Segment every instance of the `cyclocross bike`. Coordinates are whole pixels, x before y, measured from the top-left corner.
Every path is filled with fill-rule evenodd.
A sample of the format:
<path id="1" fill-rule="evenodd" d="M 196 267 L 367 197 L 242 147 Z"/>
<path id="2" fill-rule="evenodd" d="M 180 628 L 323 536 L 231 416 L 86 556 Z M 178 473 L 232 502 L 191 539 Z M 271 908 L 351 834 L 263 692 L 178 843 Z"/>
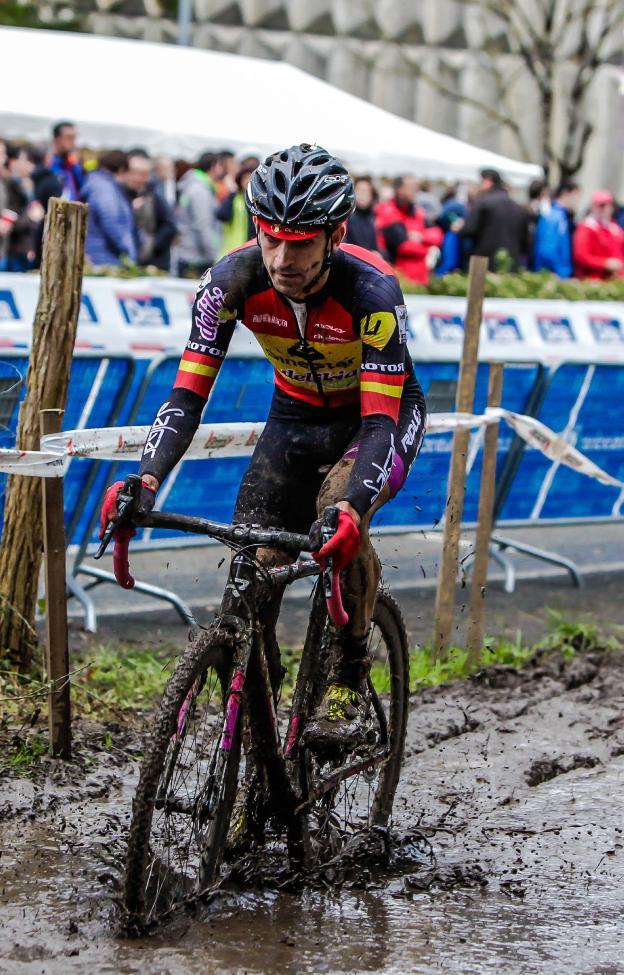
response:
<path id="1" fill-rule="evenodd" d="M 361 745 L 347 754 L 318 755 L 305 746 L 304 728 L 323 693 L 336 644 L 336 624 L 343 625 L 347 618 L 341 604 L 338 574 L 301 555 L 311 550 L 308 536 L 244 525 L 224 525 L 200 518 L 157 512 L 141 520 L 141 526 L 198 533 L 223 542 L 234 551 L 220 613 L 192 636 L 167 684 L 145 751 L 130 824 L 123 896 L 127 926 L 141 929 L 170 913 L 177 906 L 214 891 L 246 849 L 266 843 L 287 853 L 293 869 L 304 876 L 338 855 L 364 830 L 389 824 L 403 756 L 409 689 L 407 637 L 398 606 L 385 590 L 378 591 L 368 648 L 373 663 L 368 680 L 371 707 Z M 284 671 L 277 651 L 264 642 L 258 614 L 268 594 L 297 580 L 316 576 L 309 623 L 294 686 L 289 694 L 282 693 Z M 117 526 L 130 525 L 141 478 L 129 476 L 119 497 L 117 522 L 108 524 L 98 555 L 103 552 Z M 293 553 L 293 563 L 269 569 L 255 557 L 259 546 Z M 330 537 L 337 524 L 338 509 L 326 508 L 323 523 L 324 541 Z"/>

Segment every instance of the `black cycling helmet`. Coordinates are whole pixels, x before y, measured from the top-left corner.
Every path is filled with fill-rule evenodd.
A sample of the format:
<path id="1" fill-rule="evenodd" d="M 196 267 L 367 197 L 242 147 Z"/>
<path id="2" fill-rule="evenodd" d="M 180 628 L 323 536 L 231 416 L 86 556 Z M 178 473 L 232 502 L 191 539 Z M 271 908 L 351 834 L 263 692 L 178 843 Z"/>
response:
<path id="1" fill-rule="evenodd" d="M 250 213 L 257 218 L 261 227 L 270 234 L 286 239 L 303 239 L 314 236 L 326 228 L 331 230 L 345 221 L 351 214 L 355 206 L 355 193 L 352 179 L 343 164 L 324 149 L 316 145 L 300 144 L 273 154 L 257 167 L 252 175 L 247 188 L 246 201 Z"/>

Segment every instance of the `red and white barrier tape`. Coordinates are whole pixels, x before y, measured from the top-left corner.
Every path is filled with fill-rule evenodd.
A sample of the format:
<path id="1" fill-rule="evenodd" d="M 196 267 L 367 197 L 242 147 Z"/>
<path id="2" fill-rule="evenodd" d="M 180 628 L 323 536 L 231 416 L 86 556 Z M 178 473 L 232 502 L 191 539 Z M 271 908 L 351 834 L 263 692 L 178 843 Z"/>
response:
<path id="1" fill-rule="evenodd" d="M 123 461 L 136 461 L 140 459 L 150 426 L 127 427 L 78 430 L 44 436 L 41 440 L 42 451 L 0 450 L 0 472 L 45 477 L 62 477 L 70 460 L 78 457 Z M 603 470 L 559 435 L 536 419 L 501 408 L 488 408 L 484 415 L 453 413 L 438 413 L 429 415 L 427 423 L 427 435 L 446 433 L 459 429 L 475 429 L 503 420 L 531 447 L 535 448 L 555 463 L 562 464 L 597 480 L 606 485 L 624 489 L 624 483 Z M 185 460 L 250 456 L 264 428 L 264 423 L 201 424 L 185 456 Z M 166 423 L 162 425 L 163 435 L 166 431 Z"/>

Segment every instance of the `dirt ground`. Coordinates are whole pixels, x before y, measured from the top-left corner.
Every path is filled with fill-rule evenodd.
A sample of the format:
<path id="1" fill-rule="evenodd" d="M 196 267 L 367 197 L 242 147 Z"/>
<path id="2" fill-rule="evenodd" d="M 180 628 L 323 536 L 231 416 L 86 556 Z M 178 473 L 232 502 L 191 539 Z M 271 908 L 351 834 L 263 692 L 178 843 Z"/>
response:
<path id="1" fill-rule="evenodd" d="M 395 807 L 396 860 L 388 870 L 377 873 L 361 868 L 342 888 L 286 894 L 271 888 L 232 890 L 210 906 L 182 916 L 149 938 L 130 940 L 118 935 L 116 899 L 141 735 L 123 725 L 103 727 L 76 722 L 76 757 L 67 765 L 47 761 L 34 779 L 5 777 L 0 786 L 0 971 L 5 975 L 205 975 L 209 973 L 442 972 L 463 975 L 560 975 L 615 975 L 624 971 L 624 817 L 621 810 L 624 779 L 624 653 L 593 651 L 565 662 L 561 656 L 540 656 L 520 671 L 502 667 L 489 668 L 471 680 L 422 691 L 412 696 L 405 767 Z M 422 836 L 430 842 L 435 859 L 416 855 L 401 859 L 401 849 L 422 848 Z"/>

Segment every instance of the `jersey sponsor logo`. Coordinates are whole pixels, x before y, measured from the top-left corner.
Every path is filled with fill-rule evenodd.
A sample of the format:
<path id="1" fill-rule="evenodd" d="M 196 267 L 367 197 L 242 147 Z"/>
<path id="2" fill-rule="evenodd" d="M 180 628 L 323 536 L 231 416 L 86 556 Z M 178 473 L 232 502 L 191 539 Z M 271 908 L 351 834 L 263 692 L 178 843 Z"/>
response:
<path id="1" fill-rule="evenodd" d="M 230 321 L 236 318 L 236 311 L 231 311 L 225 307 L 225 295 L 221 288 L 216 286 L 211 289 L 206 289 L 197 300 L 195 306 L 194 321 L 202 337 L 209 342 L 214 341 L 217 335 L 219 322 Z"/>
<path id="2" fill-rule="evenodd" d="M 19 320 L 20 316 L 15 299 L 12 292 L 8 290 L 0 290 L 0 321 L 10 321 Z"/>
<path id="3" fill-rule="evenodd" d="M 382 466 L 374 462 L 371 466 L 379 472 L 374 480 L 370 478 L 363 480 L 364 487 L 371 491 L 370 504 L 372 505 L 379 495 L 389 479 L 392 469 L 395 453 L 394 435 L 391 433 L 391 438 L 390 447 L 387 456 Z"/>
<path id="4" fill-rule="evenodd" d="M 332 333 L 336 335 L 346 335 L 346 330 L 332 324 L 319 322 L 314 322 L 314 328 L 320 330 Z"/>
<path id="5" fill-rule="evenodd" d="M 624 341 L 624 328 L 621 320 L 603 316 L 591 315 L 589 319 L 591 329 L 596 341 L 602 344 L 610 344 Z"/>
<path id="6" fill-rule="evenodd" d="M 278 317 L 269 313 L 253 313 L 252 323 L 256 324 L 268 324 L 283 328 L 288 328 L 288 321 Z"/>
<path id="7" fill-rule="evenodd" d="M 366 371 L 384 373 L 390 373 L 399 374 L 404 373 L 405 369 L 404 363 L 378 363 L 374 362 L 368 363 L 364 362 L 361 366 L 362 371 Z"/>
<path id="8" fill-rule="evenodd" d="M 315 384 L 315 375 L 323 384 L 330 383 L 342 383 L 358 375 L 358 368 L 350 370 L 341 370 L 337 372 L 317 371 L 313 374 L 312 372 L 302 373 L 297 372 L 293 369 L 284 369 L 280 370 L 282 376 L 294 382 Z"/>
<path id="9" fill-rule="evenodd" d="M 464 326 L 462 317 L 460 315 L 436 312 L 429 314 L 429 323 L 434 339 L 445 342 L 463 341 L 464 333 Z"/>
<path id="10" fill-rule="evenodd" d="M 91 324 L 97 324 L 98 320 L 93 302 L 89 295 L 83 294 L 81 298 L 78 321 L 78 325 Z"/>
<path id="11" fill-rule="evenodd" d="M 160 295 L 133 294 L 125 292 L 116 294 L 125 322 L 129 325 L 142 327 L 153 326 L 169 326 L 171 322 L 164 296 Z"/>
<path id="12" fill-rule="evenodd" d="M 197 288 L 195 294 L 197 295 L 211 282 L 212 268 L 208 268 L 203 274 L 200 280 Z"/>
<path id="13" fill-rule="evenodd" d="M 487 336 L 490 341 L 503 342 L 522 342 L 522 336 L 520 328 L 517 321 L 514 317 L 509 315 L 495 314 L 490 313 L 482 317 L 486 327 Z"/>
<path id="14" fill-rule="evenodd" d="M 405 433 L 401 438 L 401 442 L 403 449 L 407 452 L 408 448 L 413 445 L 422 428 L 422 416 L 419 408 L 417 406 L 413 408 L 412 418 Z"/>
<path id="15" fill-rule="evenodd" d="M 363 342 L 376 348 L 381 350 L 385 347 L 392 336 L 397 326 L 397 320 L 394 312 L 382 311 L 369 314 L 360 320 L 360 331 Z"/>
<path id="16" fill-rule="evenodd" d="M 406 304 L 395 306 L 395 311 L 398 327 L 399 342 L 403 344 L 407 341 L 408 331 L 408 314 Z"/>
<path id="17" fill-rule="evenodd" d="M 143 452 L 143 456 L 153 457 L 157 450 L 164 435 L 168 431 L 177 434 L 179 430 L 171 425 L 172 418 L 185 416 L 184 411 L 180 408 L 170 406 L 168 400 L 160 408 L 149 433 Z"/>
<path id="18" fill-rule="evenodd" d="M 201 343 L 190 340 L 186 343 L 186 348 L 190 351 L 196 352 L 205 355 L 207 355 L 218 358 L 225 358 L 225 352 L 217 347 L 205 345 Z"/>
<path id="19" fill-rule="evenodd" d="M 575 342 L 576 338 L 570 320 L 566 317 L 562 316 L 544 315 L 537 315 L 537 325 L 544 341 L 557 343 L 562 342 Z"/>

